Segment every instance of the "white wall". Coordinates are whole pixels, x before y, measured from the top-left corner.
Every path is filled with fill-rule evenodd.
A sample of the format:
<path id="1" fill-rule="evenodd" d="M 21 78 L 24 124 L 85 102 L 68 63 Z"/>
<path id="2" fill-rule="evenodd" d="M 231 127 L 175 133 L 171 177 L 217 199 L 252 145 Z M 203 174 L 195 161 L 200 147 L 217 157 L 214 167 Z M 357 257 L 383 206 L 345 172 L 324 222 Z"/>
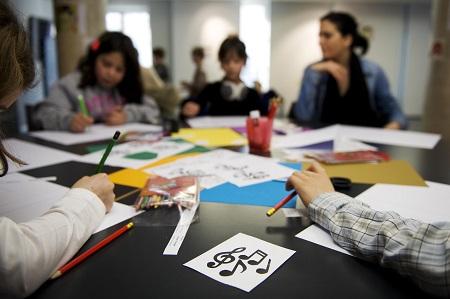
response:
<path id="1" fill-rule="evenodd" d="M 311 63 L 320 59 L 321 55 L 318 39 L 319 25 L 318 20 L 330 6 L 323 4 L 297 3 L 291 2 L 287 3 L 275 2 L 272 6 L 271 70 L 270 75 L 271 86 L 283 96 L 286 101 L 284 105 L 286 113 L 292 102 L 297 99 L 303 74 L 305 67 Z"/>
<path id="2" fill-rule="evenodd" d="M 171 70 L 171 74 L 173 74 L 173 70 L 171 69 L 173 64 L 173 55 L 172 51 L 174 48 L 171 43 L 171 2 L 167 1 L 149 1 L 149 9 L 151 26 L 152 36 L 152 47 L 161 47 L 165 49 L 166 55 L 166 61 L 168 65 Z"/>
<path id="3" fill-rule="evenodd" d="M 216 1 L 212 2 L 198 1 L 178 1 L 172 2 L 172 27 L 173 81 L 176 84 L 183 80 L 190 81 L 194 70 L 194 66 L 191 60 L 190 55 L 192 47 L 199 45 L 205 48 L 206 56 L 204 62 L 204 67 L 209 81 L 218 80 L 224 76 L 217 58 L 218 49 L 222 41 L 230 34 L 234 34 L 238 33 L 239 23 L 239 0 L 231 1 Z"/>

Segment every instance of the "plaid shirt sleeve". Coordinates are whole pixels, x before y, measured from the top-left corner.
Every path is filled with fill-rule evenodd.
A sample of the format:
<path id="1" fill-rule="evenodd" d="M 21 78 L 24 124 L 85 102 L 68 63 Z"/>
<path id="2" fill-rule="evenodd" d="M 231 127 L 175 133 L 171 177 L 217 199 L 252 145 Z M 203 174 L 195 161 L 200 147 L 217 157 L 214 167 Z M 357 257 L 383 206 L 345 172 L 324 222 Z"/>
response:
<path id="1" fill-rule="evenodd" d="M 312 220 L 329 231 L 335 242 L 358 257 L 379 263 L 383 266 L 395 269 L 401 274 L 411 277 L 423 290 L 435 295 L 450 297 L 450 222 L 439 222 L 428 224 L 412 219 L 403 218 L 395 212 L 375 211 L 361 201 L 336 192 L 319 195 L 309 206 L 309 213 Z"/>

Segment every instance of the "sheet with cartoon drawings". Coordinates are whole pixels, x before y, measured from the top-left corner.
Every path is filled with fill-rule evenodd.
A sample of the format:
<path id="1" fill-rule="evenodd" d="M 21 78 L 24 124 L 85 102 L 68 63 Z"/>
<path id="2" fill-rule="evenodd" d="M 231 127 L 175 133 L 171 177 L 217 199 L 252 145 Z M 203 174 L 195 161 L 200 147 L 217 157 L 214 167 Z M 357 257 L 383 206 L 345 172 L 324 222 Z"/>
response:
<path id="1" fill-rule="evenodd" d="M 193 175 L 199 177 L 200 185 L 204 188 L 211 188 L 224 183 L 229 182 L 239 187 L 242 187 L 287 177 L 291 175 L 293 171 L 291 168 L 280 165 L 273 159 L 262 157 L 221 149 L 213 151 L 194 157 L 176 161 L 178 162 L 144 170 L 150 173 L 159 175 L 164 177 L 171 178 L 182 175 Z"/>
<path id="2" fill-rule="evenodd" d="M 114 146 L 105 163 L 107 165 L 132 168 L 138 168 L 149 163 L 155 162 L 169 156 L 191 149 L 195 145 L 185 142 L 179 142 L 168 140 L 164 140 L 156 142 L 150 142 L 134 141 Z M 85 162 L 98 163 L 103 155 L 104 151 L 98 151 L 81 157 L 80 160 Z"/>
<path id="3" fill-rule="evenodd" d="M 249 292 L 266 279 L 273 273 L 295 253 L 295 251 L 278 246 L 251 236 L 241 233 L 239 233 L 206 252 L 186 263 L 184 265 L 220 282 L 243 290 Z"/>

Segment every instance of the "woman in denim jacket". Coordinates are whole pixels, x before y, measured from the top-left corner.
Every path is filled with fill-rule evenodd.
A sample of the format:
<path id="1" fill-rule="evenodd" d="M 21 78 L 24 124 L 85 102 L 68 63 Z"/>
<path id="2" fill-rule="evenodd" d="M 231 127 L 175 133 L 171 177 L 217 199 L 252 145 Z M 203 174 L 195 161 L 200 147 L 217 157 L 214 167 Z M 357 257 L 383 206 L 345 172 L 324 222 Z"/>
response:
<path id="1" fill-rule="evenodd" d="M 296 119 L 301 122 L 314 125 L 321 124 L 344 124 L 397 129 L 406 128 L 406 119 L 394 97 L 390 93 L 388 79 L 379 65 L 357 56 L 354 52 L 354 48 L 361 48 L 362 55 L 366 53 L 368 48 L 368 42 L 365 38 L 358 34 L 356 22 L 352 16 L 346 13 L 332 12 L 321 18 L 320 31 L 320 44 L 323 55 L 323 60 L 310 66 L 305 70 L 299 98 L 295 104 L 293 112 Z"/>

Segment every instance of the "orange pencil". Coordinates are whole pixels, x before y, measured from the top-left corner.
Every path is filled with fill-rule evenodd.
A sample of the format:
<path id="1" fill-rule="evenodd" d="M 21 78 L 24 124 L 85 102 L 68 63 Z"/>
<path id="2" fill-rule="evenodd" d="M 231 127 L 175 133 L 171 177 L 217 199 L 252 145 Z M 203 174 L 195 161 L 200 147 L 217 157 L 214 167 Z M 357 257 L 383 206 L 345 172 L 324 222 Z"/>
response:
<path id="1" fill-rule="evenodd" d="M 296 191 L 294 191 L 288 195 L 280 201 L 272 208 L 267 211 L 266 214 L 269 218 L 271 216 L 279 209 L 294 197 L 297 195 Z"/>
<path id="2" fill-rule="evenodd" d="M 60 268 L 52 275 L 50 279 L 55 279 L 57 278 L 72 268 L 80 263 L 88 257 L 115 239 L 134 226 L 134 222 L 130 222 L 101 241 L 77 257 L 66 264 Z"/>

